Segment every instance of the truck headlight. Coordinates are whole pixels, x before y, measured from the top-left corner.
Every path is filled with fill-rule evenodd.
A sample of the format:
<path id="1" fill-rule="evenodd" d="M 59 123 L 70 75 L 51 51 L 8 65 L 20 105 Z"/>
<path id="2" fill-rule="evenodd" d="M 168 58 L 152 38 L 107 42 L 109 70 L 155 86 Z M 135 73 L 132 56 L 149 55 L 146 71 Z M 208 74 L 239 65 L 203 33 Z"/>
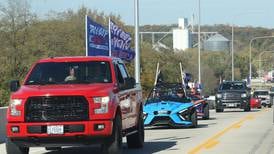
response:
<path id="1" fill-rule="evenodd" d="M 242 99 L 243 98 L 246 98 L 248 96 L 246 95 L 248 94 L 245 93 L 241 94 Z"/>
<path id="2" fill-rule="evenodd" d="M 217 94 L 216 97 L 218 98 L 222 98 L 222 94 Z"/>
<path id="3" fill-rule="evenodd" d="M 21 111 L 16 109 L 18 108 L 17 107 L 21 105 L 22 103 L 22 99 L 11 99 L 10 102 L 10 112 L 11 116 L 21 116 Z"/>
<path id="4" fill-rule="evenodd" d="M 94 97 L 93 100 L 95 104 L 100 104 L 100 107 L 95 109 L 95 111 L 94 109 L 95 114 L 101 114 L 108 113 L 108 105 L 110 101 L 110 97 L 108 96 L 104 96 L 106 97 Z"/>

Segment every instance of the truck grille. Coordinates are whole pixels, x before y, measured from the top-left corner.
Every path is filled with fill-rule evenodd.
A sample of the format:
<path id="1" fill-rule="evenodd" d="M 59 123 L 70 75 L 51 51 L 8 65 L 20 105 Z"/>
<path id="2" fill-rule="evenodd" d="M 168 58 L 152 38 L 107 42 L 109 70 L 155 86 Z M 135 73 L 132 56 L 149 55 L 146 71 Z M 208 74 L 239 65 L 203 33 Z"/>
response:
<path id="1" fill-rule="evenodd" d="M 241 99 L 241 94 L 239 93 L 224 93 L 223 96 L 224 99 L 231 99 L 233 100 L 237 99 Z"/>
<path id="2" fill-rule="evenodd" d="M 53 96 L 51 97 L 31 97 L 27 100 L 25 108 L 25 118 L 26 122 L 49 122 L 68 121 L 81 121 L 88 120 L 89 118 L 88 107 L 88 103 L 84 97 L 80 96 Z"/>

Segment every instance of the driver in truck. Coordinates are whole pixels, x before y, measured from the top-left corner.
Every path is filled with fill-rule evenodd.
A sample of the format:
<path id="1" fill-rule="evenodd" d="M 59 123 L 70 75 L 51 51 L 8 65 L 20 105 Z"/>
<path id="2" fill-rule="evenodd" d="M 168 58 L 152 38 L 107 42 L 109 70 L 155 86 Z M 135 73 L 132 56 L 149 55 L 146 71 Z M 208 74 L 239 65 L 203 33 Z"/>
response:
<path id="1" fill-rule="evenodd" d="M 73 81 L 76 80 L 75 73 L 75 72 L 74 68 L 70 68 L 69 73 L 69 77 L 68 75 L 65 79 L 65 82 L 69 81 Z"/>

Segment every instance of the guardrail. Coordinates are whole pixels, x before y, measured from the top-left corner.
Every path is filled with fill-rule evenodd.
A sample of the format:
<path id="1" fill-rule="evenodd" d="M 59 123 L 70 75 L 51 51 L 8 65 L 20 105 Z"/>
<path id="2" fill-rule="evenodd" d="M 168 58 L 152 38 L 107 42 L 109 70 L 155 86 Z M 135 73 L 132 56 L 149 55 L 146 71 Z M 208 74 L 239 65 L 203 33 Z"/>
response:
<path id="1" fill-rule="evenodd" d="M 5 142 L 6 134 L 6 121 L 7 123 L 6 118 L 7 107 L 0 107 L 0 143 L 1 143 Z"/>

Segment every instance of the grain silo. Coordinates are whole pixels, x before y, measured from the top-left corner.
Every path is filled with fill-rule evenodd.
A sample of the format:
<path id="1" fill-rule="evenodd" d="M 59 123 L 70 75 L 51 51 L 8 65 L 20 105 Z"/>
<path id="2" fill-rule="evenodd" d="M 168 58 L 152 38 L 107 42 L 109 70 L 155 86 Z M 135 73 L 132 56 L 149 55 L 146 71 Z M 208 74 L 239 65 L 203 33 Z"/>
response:
<path id="1" fill-rule="evenodd" d="M 173 49 L 175 49 L 175 51 L 184 50 L 185 50 L 192 47 L 192 43 L 191 32 L 188 28 L 188 20 L 185 18 L 179 18 L 179 24 L 178 22 L 179 28 L 175 29 L 173 29 Z"/>
<path id="2" fill-rule="evenodd" d="M 211 37 L 204 42 L 203 47 L 205 51 L 229 51 L 230 49 L 230 41 L 226 38 L 223 36 L 219 34 L 215 34 L 215 35 Z"/>

